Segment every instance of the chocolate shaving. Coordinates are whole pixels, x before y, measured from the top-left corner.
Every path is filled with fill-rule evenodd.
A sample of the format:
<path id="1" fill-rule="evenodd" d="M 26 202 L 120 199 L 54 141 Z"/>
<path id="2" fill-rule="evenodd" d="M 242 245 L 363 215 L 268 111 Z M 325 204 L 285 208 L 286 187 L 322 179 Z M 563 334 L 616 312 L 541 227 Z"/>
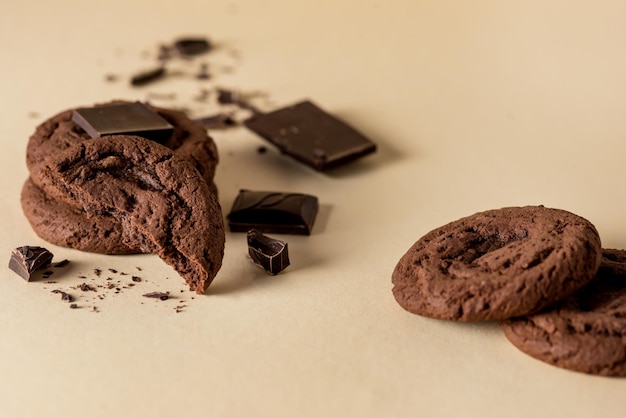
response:
<path id="1" fill-rule="evenodd" d="M 171 297 L 170 296 L 169 292 L 158 292 L 154 292 L 147 293 L 142 295 L 145 297 L 150 298 L 155 298 L 159 299 L 163 301 L 167 300 Z"/>

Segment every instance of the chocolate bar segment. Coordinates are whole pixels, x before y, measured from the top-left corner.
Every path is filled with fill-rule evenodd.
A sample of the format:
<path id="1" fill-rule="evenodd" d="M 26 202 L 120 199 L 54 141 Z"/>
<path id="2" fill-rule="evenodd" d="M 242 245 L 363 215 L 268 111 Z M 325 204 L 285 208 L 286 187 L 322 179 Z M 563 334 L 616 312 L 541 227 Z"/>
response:
<path id="1" fill-rule="evenodd" d="M 310 235 L 318 209 L 318 200 L 315 196 L 299 193 L 291 193 L 263 191 L 240 190 L 227 217 L 231 232 L 246 232 L 251 229 L 256 229 L 261 232 L 287 234 Z"/>
<path id="2" fill-rule="evenodd" d="M 269 237 L 255 229 L 247 231 L 248 252 L 253 262 L 261 267 L 271 275 L 276 275 L 287 267 L 290 263 L 288 253 L 288 244 L 283 241 Z"/>
<path id="3" fill-rule="evenodd" d="M 161 143 L 166 141 L 171 135 L 174 127 L 158 114 L 139 101 L 132 103 L 127 103 L 78 109 L 74 110 L 72 120 L 89 134 L 93 138 L 109 135 L 137 135 Z"/>
<path id="4" fill-rule="evenodd" d="M 21 246 L 12 251 L 11 257 L 9 263 L 9 268 L 27 281 L 31 279 L 33 272 L 38 269 L 46 267 L 50 264 L 53 257 L 52 253 L 43 247 L 31 246 Z"/>
<path id="5" fill-rule="evenodd" d="M 264 114 L 258 114 L 244 121 L 245 126 L 279 148 L 280 151 L 319 171 L 325 171 L 342 165 L 376 151 L 376 145 L 362 134 L 347 124 L 322 110 L 310 101 L 304 101 L 294 105 Z"/>

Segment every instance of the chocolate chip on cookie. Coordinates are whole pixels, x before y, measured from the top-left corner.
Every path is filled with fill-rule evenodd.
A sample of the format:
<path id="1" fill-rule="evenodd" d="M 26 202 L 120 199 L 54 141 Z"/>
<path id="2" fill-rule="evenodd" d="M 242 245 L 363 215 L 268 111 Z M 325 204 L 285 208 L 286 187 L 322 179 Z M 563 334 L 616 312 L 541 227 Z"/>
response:
<path id="1" fill-rule="evenodd" d="M 430 232 L 418 240 L 398 262 L 392 275 L 393 293 L 398 303 L 409 312 L 435 318 L 464 321 L 504 319 L 537 311 L 572 294 L 590 281 L 597 271 L 601 256 L 600 238 L 594 226 L 585 219 L 566 211 L 538 206 L 506 208 L 482 212 L 457 220 Z"/>
<path id="2" fill-rule="evenodd" d="M 594 279 L 586 286 L 568 298 L 542 312 L 529 316 L 506 320 L 502 324 L 506 337 L 521 351 L 544 362 L 567 369 L 587 373 L 608 376 L 626 376 L 626 250 L 604 250 L 600 267 Z"/>

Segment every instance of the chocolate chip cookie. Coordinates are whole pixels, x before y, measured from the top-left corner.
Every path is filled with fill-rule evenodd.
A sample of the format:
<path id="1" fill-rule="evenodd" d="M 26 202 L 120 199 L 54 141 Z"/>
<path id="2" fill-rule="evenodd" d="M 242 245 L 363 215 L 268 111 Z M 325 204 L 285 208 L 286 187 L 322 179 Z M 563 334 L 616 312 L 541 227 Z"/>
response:
<path id="1" fill-rule="evenodd" d="M 594 277 L 601 259 L 601 247 L 600 238 L 594 226 L 586 219 L 566 211 L 538 206 L 506 208 L 482 212 L 463 218 L 431 231 L 417 241 L 398 262 L 392 275 L 393 293 L 398 303 L 409 312 L 435 318 L 464 321 L 495 320 L 524 315 L 541 309 L 568 296 L 585 285 Z"/>

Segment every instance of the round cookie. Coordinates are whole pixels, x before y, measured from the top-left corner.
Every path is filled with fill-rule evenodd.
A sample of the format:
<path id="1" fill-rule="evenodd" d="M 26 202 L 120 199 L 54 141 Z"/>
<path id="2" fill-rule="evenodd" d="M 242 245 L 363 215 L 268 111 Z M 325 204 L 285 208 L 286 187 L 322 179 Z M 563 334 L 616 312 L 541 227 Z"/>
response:
<path id="1" fill-rule="evenodd" d="M 224 249 L 225 235 L 221 209 L 216 196 L 209 188 L 206 182 L 190 161 L 179 157 L 163 145 L 137 136 L 113 135 L 82 142 L 47 158 L 41 173 L 58 195 L 74 201 L 89 214 L 108 214 L 121 225 L 121 237 L 124 244 L 137 246 L 144 252 L 156 253 L 182 276 L 194 292 L 203 293 L 211 282 L 221 266 Z"/>
<path id="2" fill-rule="evenodd" d="M 168 121 L 174 127 L 173 132 L 169 139 L 162 144 L 175 152 L 178 156 L 190 160 L 201 174 L 207 183 L 212 184 L 218 159 L 217 149 L 212 139 L 208 136 L 205 128 L 190 119 L 183 112 L 156 107 L 148 104 L 147 106 Z M 28 170 L 36 185 L 42 186 L 41 170 L 49 156 L 91 138 L 85 131 L 72 121 L 73 108 L 56 115 L 41 123 L 30 138 L 27 147 L 27 154 L 26 159 Z M 103 106 L 128 103 L 124 101 L 114 101 L 95 106 Z"/>
<path id="3" fill-rule="evenodd" d="M 431 231 L 417 241 L 398 262 L 392 275 L 394 297 L 403 308 L 412 313 L 434 318 L 464 321 L 495 320 L 524 315 L 538 310 L 568 296 L 591 280 L 597 271 L 601 256 L 600 238 L 594 226 L 585 219 L 566 211 L 538 206 L 504 208 L 482 212 L 463 218 Z"/>
<path id="4" fill-rule="evenodd" d="M 603 250 L 602 262 L 596 276 L 589 284 L 569 298 L 546 310 L 530 316 L 506 320 L 502 324 L 506 337 L 521 351 L 546 363 L 570 370 L 592 374 L 608 376 L 626 376 L 626 250 Z"/>
<path id="5" fill-rule="evenodd" d="M 81 207 L 76 207 L 73 201 L 59 201 L 49 193 L 55 194 L 54 188 L 47 188 L 47 193 L 39 187 L 47 185 L 46 180 L 42 173 L 42 168 L 51 155 L 67 149 L 85 140 L 91 140 L 88 134 L 72 121 L 72 110 L 66 110 L 41 123 L 30 138 L 27 149 L 27 163 L 32 177 L 24 184 L 21 196 L 22 207 L 26 217 L 34 230 L 40 237 L 54 244 L 86 251 L 108 254 L 129 254 L 141 252 L 139 248 L 131 243 L 127 245 L 120 240 L 121 226 L 107 214 L 88 214 Z M 174 128 L 172 135 L 164 144 L 179 156 L 190 161 L 206 181 L 214 194 L 218 193 L 213 181 L 218 158 L 216 146 L 203 127 L 190 119 L 181 112 L 147 105 L 168 121 Z M 123 100 L 97 105 L 100 106 L 123 103 Z"/>

